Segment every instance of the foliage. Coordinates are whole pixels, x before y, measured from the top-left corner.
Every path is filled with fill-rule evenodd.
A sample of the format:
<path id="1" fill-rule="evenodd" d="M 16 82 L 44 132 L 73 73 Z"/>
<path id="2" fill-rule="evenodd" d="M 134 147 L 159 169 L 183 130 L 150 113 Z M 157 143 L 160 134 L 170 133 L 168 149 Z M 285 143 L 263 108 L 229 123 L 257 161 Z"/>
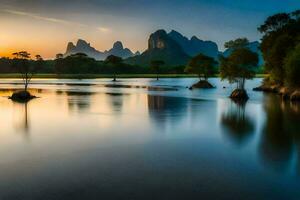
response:
<path id="1" fill-rule="evenodd" d="M 270 33 L 278 30 L 282 28 L 292 20 L 291 17 L 292 16 L 288 13 L 280 13 L 276 14 L 267 18 L 263 25 L 262 25 L 257 29 L 262 33 Z"/>
<path id="2" fill-rule="evenodd" d="M 300 78 L 299 80 L 300 74 L 300 44 L 298 44 L 294 51 L 290 52 L 290 54 L 285 58 L 284 63 L 285 74 L 286 74 L 285 78 L 285 82 L 286 82 L 288 86 L 293 87 L 299 87 L 300 85 Z"/>
<path id="3" fill-rule="evenodd" d="M 96 73 L 96 70 L 95 70 L 97 63 L 95 59 L 91 58 L 90 59 L 87 55 L 80 53 L 78 54 L 71 55 L 65 58 L 60 57 L 62 56 L 57 56 L 56 60 L 55 61 L 55 66 L 54 66 L 57 73 L 61 74 L 68 73 L 72 74 L 85 73 Z"/>
<path id="4" fill-rule="evenodd" d="M 242 48 L 246 47 L 249 43 L 249 40 L 246 38 L 237 38 L 239 39 L 229 41 L 224 44 L 224 47 L 228 49 L 235 49 Z"/>
<path id="5" fill-rule="evenodd" d="M 281 13 L 268 17 L 266 21 L 258 29 L 263 35 L 261 46 L 261 50 L 264 58 L 266 70 L 270 73 L 272 81 L 282 85 L 284 84 L 285 76 L 284 61 L 285 59 L 295 47 L 299 43 L 300 35 L 300 11 L 298 10 L 291 13 Z"/>
<path id="6" fill-rule="evenodd" d="M 236 82 L 237 84 L 238 89 L 244 89 L 245 80 L 247 79 L 251 79 L 255 76 L 255 72 L 258 62 L 258 55 L 250 50 L 246 48 L 240 48 L 235 50 L 234 50 L 229 57 L 225 58 L 226 57 L 220 57 L 220 75 L 222 79 L 227 79 L 232 83 Z"/>
<path id="7" fill-rule="evenodd" d="M 215 60 L 212 58 L 208 56 L 202 55 L 204 54 L 200 54 L 193 58 L 192 58 L 188 65 L 185 69 L 185 72 L 193 74 L 197 74 L 201 81 L 201 77 L 203 77 L 206 81 L 209 77 L 213 76 L 216 72 L 215 65 L 217 64 Z"/>
<path id="8" fill-rule="evenodd" d="M 112 55 L 111 55 L 107 57 L 105 61 L 105 63 L 111 66 L 113 70 L 114 77 L 113 81 L 116 81 L 116 76 L 119 71 L 120 68 L 123 63 L 122 64 L 123 60 L 121 57 L 120 57 Z"/>
<path id="9" fill-rule="evenodd" d="M 36 62 L 33 63 L 29 61 L 30 59 L 30 53 L 29 53 L 25 51 L 19 51 L 21 52 L 16 52 L 12 54 L 14 57 L 13 62 L 13 66 L 18 70 L 22 77 L 24 85 L 24 90 L 27 91 L 28 86 L 34 74 L 37 71 L 38 67 L 42 65 L 43 64 L 43 60 L 41 56 L 40 55 L 36 55 Z"/>

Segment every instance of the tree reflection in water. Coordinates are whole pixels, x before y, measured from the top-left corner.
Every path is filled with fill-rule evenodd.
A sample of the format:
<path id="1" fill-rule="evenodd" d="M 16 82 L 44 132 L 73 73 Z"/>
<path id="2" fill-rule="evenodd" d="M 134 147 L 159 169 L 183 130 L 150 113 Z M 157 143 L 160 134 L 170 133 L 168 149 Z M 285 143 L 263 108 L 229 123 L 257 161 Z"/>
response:
<path id="1" fill-rule="evenodd" d="M 221 123 L 223 127 L 224 134 L 232 141 L 236 144 L 240 145 L 245 143 L 246 142 L 247 142 L 251 135 L 253 135 L 255 128 L 255 126 L 251 118 L 247 115 L 245 111 L 246 103 L 244 102 L 237 102 L 231 101 L 229 107 L 229 108 L 221 117 Z"/>
<path id="2" fill-rule="evenodd" d="M 28 106 L 29 102 L 26 102 L 22 103 L 16 103 L 14 104 L 18 104 L 17 109 L 21 111 L 20 116 L 21 121 L 16 122 L 16 129 L 22 133 L 26 139 L 29 139 L 30 133 L 30 121 L 28 115 Z"/>
<path id="3" fill-rule="evenodd" d="M 150 118 L 152 119 L 156 126 L 158 125 L 162 127 L 166 127 L 168 124 L 171 128 L 174 125 L 179 123 L 182 118 L 183 118 L 187 111 L 189 101 L 187 99 L 178 97 L 157 96 L 155 95 L 147 95 L 148 106 L 148 110 Z"/>
<path id="4" fill-rule="evenodd" d="M 95 94 L 91 92 L 75 91 L 66 91 L 61 93 L 59 92 L 57 92 L 57 94 L 62 95 L 66 95 L 67 97 L 69 111 L 72 113 L 75 112 L 81 112 L 89 110 L 91 104 L 90 99 L 91 101 L 91 96 Z"/>
<path id="5" fill-rule="evenodd" d="M 281 101 L 279 97 L 274 95 L 266 95 L 264 102 L 264 109 L 266 113 L 266 120 L 263 129 L 259 146 L 259 150 L 261 159 L 264 164 L 271 167 L 276 170 L 281 170 L 286 169 L 290 166 L 295 149 L 295 145 L 299 146 L 300 122 L 300 104 L 292 104 L 288 102 Z"/>

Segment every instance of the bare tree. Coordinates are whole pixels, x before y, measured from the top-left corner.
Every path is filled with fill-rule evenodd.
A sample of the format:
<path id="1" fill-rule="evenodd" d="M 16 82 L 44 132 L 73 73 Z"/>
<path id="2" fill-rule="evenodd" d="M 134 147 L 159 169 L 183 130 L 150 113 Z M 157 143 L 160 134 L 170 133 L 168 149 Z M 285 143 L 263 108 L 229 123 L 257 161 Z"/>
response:
<path id="1" fill-rule="evenodd" d="M 22 51 L 11 54 L 14 56 L 15 64 L 15 65 L 17 69 L 20 73 L 22 77 L 24 86 L 25 93 L 28 89 L 28 86 L 33 76 L 36 72 L 39 67 L 41 67 L 42 63 L 44 62 L 42 57 L 39 55 L 37 55 L 35 56 L 36 60 L 33 64 L 30 62 L 31 54 L 26 51 Z"/>

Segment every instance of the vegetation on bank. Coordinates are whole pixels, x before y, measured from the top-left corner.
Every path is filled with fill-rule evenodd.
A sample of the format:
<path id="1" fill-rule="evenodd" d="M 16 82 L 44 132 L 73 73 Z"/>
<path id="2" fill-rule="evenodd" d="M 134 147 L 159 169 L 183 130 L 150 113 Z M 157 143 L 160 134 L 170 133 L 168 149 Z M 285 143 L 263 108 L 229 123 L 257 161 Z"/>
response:
<path id="1" fill-rule="evenodd" d="M 36 73 L 38 74 L 34 74 L 32 78 L 35 79 L 89 79 L 102 78 L 106 78 L 113 79 L 113 75 L 111 74 L 52 74 L 48 73 L 46 74 L 40 73 Z M 151 78 L 155 79 L 157 78 L 157 74 L 120 74 L 119 73 L 118 78 Z M 192 74 L 158 74 L 159 78 L 198 78 L 198 75 Z M 4 74 L 0 74 L 0 79 L 4 79 L 11 78 L 21 79 L 23 77 L 19 74 L 15 73 L 6 73 Z M 256 74 L 255 77 L 258 78 L 266 78 L 270 76 L 267 74 Z M 218 74 L 214 74 L 214 75 L 210 77 L 220 77 L 220 75 Z"/>
<path id="2" fill-rule="evenodd" d="M 265 69 L 270 75 L 264 82 L 264 84 L 255 90 L 270 91 L 282 94 L 284 98 L 294 100 L 300 100 L 300 83 L 299 79 L 300 75 L 300 61 L 299 57 L 300 53 L 300 9 L 291 13 L 281 13 L 268 17 L 264 23 L 257 29 L 263 34 L 261 46 L 261 50 L 265 61 Z"/>

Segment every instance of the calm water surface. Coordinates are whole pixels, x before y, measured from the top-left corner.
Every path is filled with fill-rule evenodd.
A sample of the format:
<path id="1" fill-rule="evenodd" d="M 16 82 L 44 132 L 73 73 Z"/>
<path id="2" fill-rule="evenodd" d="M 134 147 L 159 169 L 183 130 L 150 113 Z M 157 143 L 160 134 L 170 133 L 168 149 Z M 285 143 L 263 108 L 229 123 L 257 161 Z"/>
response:
<path id="1" fill-rule="evenodd" d="M 247 82 L 250 99 L 245 105 L 237 104 L 226 98 L 234 87 L 217 79 L 210 80 L 218 88 L 210 90 L 189 90 L 185 87 L 191 85 L 197 79 L 163 79 L 156 81 L 149 79 L 120 79 L 116 84 L 107 79 L 81 80 L 34 80 L 31 86 L 32 92 L 39 97 L 26 104 L 14 103 L 7 99 L 12 91 L 21 87 L 19 80 L 1 79 L 0 114 L 0 199 L 42 200 L 95 199 L 192 199 L 255 199 L 300 199 L 300 106 L 296 104 L 284 103 L 275 95 L 268 95 L 250 90 L 261 83 L 261 78 Z"/>

